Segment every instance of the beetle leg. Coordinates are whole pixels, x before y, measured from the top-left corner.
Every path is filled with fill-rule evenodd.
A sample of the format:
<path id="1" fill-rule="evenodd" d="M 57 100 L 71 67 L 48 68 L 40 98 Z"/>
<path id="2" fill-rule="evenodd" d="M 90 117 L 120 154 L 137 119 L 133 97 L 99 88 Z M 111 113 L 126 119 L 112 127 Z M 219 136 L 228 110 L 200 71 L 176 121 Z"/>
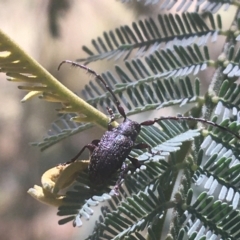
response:
<path id="1" fill-rule="evenodd" d="M 90 151 L 91 154 L 95 148 L 96 147 L 97 147 L 99 142 L 101 141 L 97 139 L 95 140 L 94 140 L 89 144 L 88 144 L 82 148 L 80 152 L 73 158 L 69 161 L 65 163 L 64 164 L 64 165 L 72 163 L 76 161 L 86 148 Z"/>
<path id="2" fill-rule="evenodd" d="M 140 168 L 142 164 L 138 161 L 139 160 L 133 157 L 128 156 L 127 158 L 129 159 L 135 168 Z"/>
<path id="3" fill-rule="evenodd" d="M 112 109 L 108 107 L 107 106 L 107 110 L 110 116 L 110 119 L 108 123 L 108 131 L 110 131 L 114 128 L 113 127 L 111 124 L 114 120 L 115 122 L 115 116 Z"/>
<path id="4" fill-rule="evenodd" d="M 90 143 L 96 146 L 98 146 L 98 143 L 101 141 L 98 139 L 96 139 L 94 140 Z"/>
<path id="5" fill-rule="evenodd" d="M 148 152 L 154 156 L 159 154 L 163 151 L 158 151 L 154 153 L 152 151 L 150 145 L 147 144 L 147 143 L 141 142 L 143 143 L 137 143 L 137 144 L 133 146 L 133 148 L 138 149 L 144 149 L 148 148 Z"/>
<path id="6" fill-rule="evenodd" d="M 142 143 L 138 143 L 133 146 L 134 149 L 144 149 L 148 148 L 148 152 L 152 154 L 152 153 L 150 145 L 146 144 L 148 143 L 143 142 Z"/>
<path id="7" fill-rule="evenodd" d="M 121 184 L 121 182 L 124 178 L 124 176 L 127 172 L 128 170 L 128 166 L 124 161 L 121 168 L 121 172 L 117 181 L 115 185 L 113 191 L 112 189 L 111 194 L 118 195 L 119 195 L 118 191 Z"/>
<path id="8" fill-rule="evenodd" d="M 119 195 L 118 191 L 122 181 L 123 180 L 125 175 L 128 171 L 129 170 L 128 166 L 124 161 L 121 168 L 121 171 L 118 179 L 114 187 L 114 188 L 111 192 L 111 194 L 118 195 Z M 127 158 L 129 159 L 135 168 L 140 168 L 142 164 L 138 161 L 138 159 L 128 156 Z"/>

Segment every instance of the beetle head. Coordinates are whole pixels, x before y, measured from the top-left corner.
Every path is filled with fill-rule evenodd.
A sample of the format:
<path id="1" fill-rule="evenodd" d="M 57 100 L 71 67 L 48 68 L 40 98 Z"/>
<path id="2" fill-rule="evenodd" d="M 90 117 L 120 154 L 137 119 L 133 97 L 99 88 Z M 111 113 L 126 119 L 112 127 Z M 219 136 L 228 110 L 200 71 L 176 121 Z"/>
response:
<path id="1" fill-rule="evenodd" d="M 141 125 L 139 123 L 126 118 L 126 120 L 117 127 L 118 132 L 123 135 L 128 137 L 133 141 L 135 141 L 140 132 L 141 128 Z"/>

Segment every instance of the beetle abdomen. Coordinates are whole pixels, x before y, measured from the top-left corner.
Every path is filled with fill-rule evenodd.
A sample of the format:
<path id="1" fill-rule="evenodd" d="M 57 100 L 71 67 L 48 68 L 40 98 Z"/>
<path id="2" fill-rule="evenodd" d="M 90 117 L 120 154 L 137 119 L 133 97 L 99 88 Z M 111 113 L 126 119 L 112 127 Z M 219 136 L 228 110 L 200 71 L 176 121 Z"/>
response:
<path id="1" fill-rule="evenodd" d="M 89 169 L 89 176 L 92 183 L 100 184 L 104 182 L 110 178 L 112 174 L 113 174 L 119 169 L 120 169 L 124 161 L 129 154 L 133 146 L 134 142 L 130 138 L 113 131 L 107 131 L 103 136 L 97 147 L 94 150 L 91 156 L 90 160 Z"/>

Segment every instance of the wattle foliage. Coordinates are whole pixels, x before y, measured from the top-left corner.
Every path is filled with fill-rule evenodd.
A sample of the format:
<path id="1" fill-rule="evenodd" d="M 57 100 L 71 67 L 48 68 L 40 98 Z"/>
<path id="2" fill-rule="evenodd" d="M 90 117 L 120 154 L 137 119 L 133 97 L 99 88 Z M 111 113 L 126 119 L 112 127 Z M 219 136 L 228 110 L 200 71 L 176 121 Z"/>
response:
<path id="1" fill-rule="evenodd" d="M 130 155 L 145 163 L 141 169 L 133 170 L 126 176 L 121 188 L 119 196 L 113 196 L 109 194 L 116 181 L 116 175 L 102 188 L 94 188 L 88 179 L 86 167 L 81 169 L 72 188 L 68 190 L 60 204 L 58 213 L 61 217 L 60 224 L 72 221 L 75 226 L 82 226 L 83 220 L 97 215 L 98 220 L 93 231 L 87 239 L 178 239 L 240 239 L 240 216 L 239 212 L 240 182 L 239 140 L 231 134 L 216 127 L 188 122 L 187 121 L 160 121 L 153 126 L 143 128 L 138 140 L 148 143 L 154 152 L 161 151 L 159 155 L 152 157 L 140 150 L 132 151 Z M 239 49 L 240 31 L 240 4 L 236 1 L 221 1 L 207 0 L 199 1 L 147 0 L 142 2 L 155 5 L 159 10 L 158 15 L 136 21 L 129 25 L 117 27 L 114 31 L 104 32 L 102 36 L 92 40 L 92 46 L 82 48 L 88 55 L 77 60 L 86 63 L 108 60 L 116 62 L 115 71 L 105 71 L 102 76 L 118 97 L 128 116 L 169 106 L 188 106 L 188 111 L 183 114 L 210 120 L 228 128 L 235 133 L 239 133 L 240 88 L 237 81 L 240 75 L 240 53 Z M 106 105 L 116 111 L 110 96 L 94 78 L 84 87 L 83 94 L 86 102 L 62 85 L 1 33 L 0 38 L 0 52 L 9 51 L 10 55 L 0 58 L 1 71 L 6 72 L 10 81 L 25 82 L 30 85 L 19 88 L 29 91 L 24 100 L 36 95 L 47 101 L 62 103 L 63 108 L 59 111 L 64 114 L 52 124 L 51 135 L 46 136 L 43 141 L 33 143 L 43 150 L 63 139 L 92 127 L 94 123 L 107 127 L 108 118 L 103 114 L 96 111 L 95 107 L 106 114 Z M 207 90 L 201 86 L 201 82 L 206 83 L 203 73 L 210 69 L 214 69 L 214 73 L 209 82 Z M 222 13 L 232 18 L 231 26 L 225 30 L 222 25 Z M 219 44 L 219 51 L 212 54 L 209 44 Z M 220 46 L 220 37 L 225 39 L 224 47 Z M 234 12 L 228 12 L 229 5 L 235 7 Z M 175 7 L 178 13 L 166 13 Z M 87 229 L 89 223 L 85 221 L 82 227 Z M 77 115 L 82 114 L 87 117 L 82 119 Z M 190 7 L 194 7 L 195 11 L 190 13 Z M 78 121 L 72 123 L 71 118 Z M 97 208 L 102 211 L 96 213 Z M 224 9 L 225 13 L 218 11 Z"/>

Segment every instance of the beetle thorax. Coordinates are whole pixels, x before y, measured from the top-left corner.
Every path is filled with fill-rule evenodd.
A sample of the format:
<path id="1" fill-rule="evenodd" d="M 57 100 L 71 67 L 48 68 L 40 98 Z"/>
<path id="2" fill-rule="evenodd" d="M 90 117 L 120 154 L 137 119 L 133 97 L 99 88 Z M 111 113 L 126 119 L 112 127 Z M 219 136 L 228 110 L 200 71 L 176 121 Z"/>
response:
<path id="1" fill-rule="evenodd" d="M 118 133 L 130 138 L 133 141 L 135 141 L 140 132 L 141 128 L 141 125 L 137 122 L 133 121 L 129 119 L 127 119 L 117 127 L 116 130 Z"/>

